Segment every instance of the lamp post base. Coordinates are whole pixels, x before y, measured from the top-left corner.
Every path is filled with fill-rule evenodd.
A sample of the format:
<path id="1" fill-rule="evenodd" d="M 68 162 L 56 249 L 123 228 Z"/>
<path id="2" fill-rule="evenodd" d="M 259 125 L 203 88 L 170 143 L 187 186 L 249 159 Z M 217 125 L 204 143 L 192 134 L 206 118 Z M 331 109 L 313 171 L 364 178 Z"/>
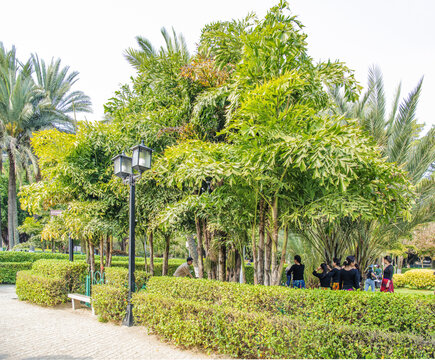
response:
<path id="1" fill-rule="evenodd" d="M 133 305 L 129 304 L 127 306 L 127 310 L 126 315 L 122 322 L 122 325 L 130 327 L 134 325 L 133 311 Z"/>

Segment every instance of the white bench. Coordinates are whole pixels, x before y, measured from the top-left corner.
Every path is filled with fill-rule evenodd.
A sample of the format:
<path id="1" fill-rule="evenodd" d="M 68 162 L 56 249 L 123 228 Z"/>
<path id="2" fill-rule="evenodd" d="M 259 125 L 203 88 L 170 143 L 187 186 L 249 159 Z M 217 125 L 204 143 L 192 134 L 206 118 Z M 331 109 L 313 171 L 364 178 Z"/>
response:
<path id="1" fill-rule="evenodd" d="M 92 307 L 91 297 L 81 294 L 71 293 L 73 294 L 68 294 L 68 298 L 71 298 L 72 300 L 72 306 L 73 310 L 75 310 L 80 307 L 80 302 L 90 303 L 91 305 L 92 310 L 92 314 L 95 315 L 95 311 L 93 305 Z"/>

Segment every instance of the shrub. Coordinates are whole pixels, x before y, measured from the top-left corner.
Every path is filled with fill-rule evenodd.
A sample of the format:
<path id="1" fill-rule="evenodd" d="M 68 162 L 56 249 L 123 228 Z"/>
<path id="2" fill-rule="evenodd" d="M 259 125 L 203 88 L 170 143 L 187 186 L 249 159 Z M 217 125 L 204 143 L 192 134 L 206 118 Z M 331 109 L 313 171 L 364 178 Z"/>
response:
<path id="1" fill-rule="evenodd" d="M 16 274 L 18 271 L 31 269 L 32 263 L 33 262 L 21 262 L 17 263 L 13 262 L 0 262 L 0 283 L 13 284 L 17 283 L 16 282 Z"/>
<path id="2" fill-rule="evenodd" d="M 44 306 L 53 306 L 67 301 L 67 284 L 64 278 L 52 277 L 47 277 L 36 274 L 28 270 L 17 272 L 16 287 L 16 292 L 19 300 L 29 301 L 36 304 Z"/>
<path id="3" fill-rule="evenodd" d="M 128 269 L 116 267 L 109 267 L 105 269 L 105 281 L 107 285 L 117 287 L 128 287 Z M 138 290 L 142 289 L 146 284 L 149 278 L 149 274 L 143 271 L 135 271 L 135 283 Z"/>
<path id="4" fill-rule="evenodd" d="M 403 287 L 407 284 L 406 283 L 405 279 L 404 274 L 394 274 L 393 277 L 393 282 L 395 287 Z"/>
<path id="5" fill-rule="evenodd" d="M 412 269 L 403 274 L 394 274 L 393 279 L 394 285 L 398 287 L 407 287 L 417 289 L 430 289 L 435 287 L 435 279 L 434 270 Z"/>
<path id="6" fill-rule="evenodd" d="M 58 277 L 63 279 L 67 282 L 69 292 L 79 292 L 84 290 L 83 288 L 88 267 L 87 263 L 78 261 L 72 262 L 65 260 L 46 260 L 38 260 L 34 262 L 32 268 L 32 272 L 36 273 L 43 276 L 52 277 Z"/>
<path id="7" fill-rule="evenodd" d="M 152 277 L 148 282 L 147 289 L 149 293 L 164 297 L 170 296 L 176 298 L 199 301 L 207 303 L 231 307 L 246 312 L 264 312 L 274 315 L 284 315 L 289 318 L 325 321 L 331 324 L 349 324 L 397 332 L 412 332 L 418 334 L 429 334 L 435 330 L 435 302 L 429 297 L 416 295 L 360 292 L 291 289 L 284 287 L 273 286 L 269 287 L 198 279 L 165 277 Z"/>
<path id="8" fill-rule="evenodd" d="M 211 306 L 207 303 L 164 297 L 144 292 L 134 294 L 133 301 L 137 323 L 146 326 L 162 336 L 171 340 L 176 344 L 191 347 L 201 347 L 208 351 L 214 351 L 240 358 L 391 358 L 434 358 L 435 341 L 405 334 L 388 333 L 344 325 L 331 326 L 323 322 L 309 322 L 258 312 L 248 312 L 224 306 Z"/>
<path id="9" fill-rule="evenodd" d="M 118 323 L 125 317 L 126 311 L 128 290 L 124 287 L 105 285 L 94 285 L 92 288 L 92 303 L 96 313 L 98 316 L 100 321 L 112 321 Z"/>

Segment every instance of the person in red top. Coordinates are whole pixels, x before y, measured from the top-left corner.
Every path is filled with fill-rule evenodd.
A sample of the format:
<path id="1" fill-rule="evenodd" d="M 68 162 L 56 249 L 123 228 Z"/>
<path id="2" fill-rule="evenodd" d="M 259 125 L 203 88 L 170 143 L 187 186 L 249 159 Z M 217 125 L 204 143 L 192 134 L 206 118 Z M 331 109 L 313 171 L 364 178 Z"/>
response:
<path id="1" fill-rule="evenodd" d="M 385 256 L 383 260 L 384 262 L 384 266 L 383 279 L 382 279 L 380 291 L 383 292 L 389 292 L 393 293 L 394 292 L 393 279 L 394 269 L 392 265 L 392 260 L 390 256 Z"/>

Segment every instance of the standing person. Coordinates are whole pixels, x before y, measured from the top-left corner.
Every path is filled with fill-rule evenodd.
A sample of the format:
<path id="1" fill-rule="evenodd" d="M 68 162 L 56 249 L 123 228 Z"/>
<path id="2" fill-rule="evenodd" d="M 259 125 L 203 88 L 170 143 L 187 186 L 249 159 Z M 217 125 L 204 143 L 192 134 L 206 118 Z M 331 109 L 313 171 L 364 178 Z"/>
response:
<path id="1" fill-rule="evenodd" d="M 193 262 L 193 258 L 189 257 L 187 258 L 187 262 L 180 265 L 176 270 L 173 275 L 175 277 L 185 277 L 189 276 L 192 278 L 193 278 L 192 274 L 190 272 L 190 266 L 191 266 Z"/>
<path id="2" fill-rule="evenodd" d="M 393 279 L 394 269 L 392 265 L 392 260 L 390 256 L 385 256 L 383 260 L 384 262 L 384 269 L 380 292 L 389 292 L 393 293 L 394 292 Z"/>
<path id="3" fill-rule="evenodd" d="M 344 266 L 340 272 L 340 289 L 345 290 L 355 290 L 359 289 L 359 285 L 358 270 L 354 267 L 355 263 L 355 259 L 354 256 L 348 256 L 343 264 Z"/>
<path id="4" fill-rule="evenodd" d="M 328 268 L 326 264 L 322 263 L 318 269 L 313 271 L 313 275 L 319 278 L 320 282 L 320 287 L 325 290 L 329 290 L 331 285 L 331 276 L 329 272 L 328 273 Z M 322 270 L 322 273 L 318 273 L 319 270 Z"/>
<path id="5" fill-rule="evenodd" d="M 357 271 L 358 277 L 358 288 L 361 288 L 362 277 L 360 269 L 358 263 L 355 262 L 353 266 Z"/>
<path id="6" fill-rule="evenodd" d="M 340 260 L 341 259 L 335 258 L 333 260 L 332 266 L 333 264 L 333 268 L 329 273 L 331 277 L 331 289 L 334 290 L 339 290 L 340 288 L 340 273 L 341 269 L 340 262 L 341 264 Z"/>
<path id="7" fill-rule="evenodd" d="M 293 283 L 292 283 L 294 288 L 301 288 L 305 289 L 304 273 L 305 265 L 301 264 L 301 258 L 298 254 L 294 257 L 294 261 L 296 263 L 292 265 L 287 274 L 291 277 L 293 276 Z"/>
<path id="8" fill-rule="evenodd" d="M 381 285 L 382 271 L 379 266 L 378 264 L 375 264 L 374 272 L 376 276 L 375 285 L 376 288 L 380 288 Z"/>
<path id="9" fill-rule="evenodd" d="M 375 290 L 375 285 L 376 275 L 374 271 L 373 270 L 373 265 L 370 265 L 366 273 L 365 274 L 365 278 L 366 276 L 364 291 L 368 291 L 369 287 L 370 287 L 372 292 L 376 291 Z"/>

